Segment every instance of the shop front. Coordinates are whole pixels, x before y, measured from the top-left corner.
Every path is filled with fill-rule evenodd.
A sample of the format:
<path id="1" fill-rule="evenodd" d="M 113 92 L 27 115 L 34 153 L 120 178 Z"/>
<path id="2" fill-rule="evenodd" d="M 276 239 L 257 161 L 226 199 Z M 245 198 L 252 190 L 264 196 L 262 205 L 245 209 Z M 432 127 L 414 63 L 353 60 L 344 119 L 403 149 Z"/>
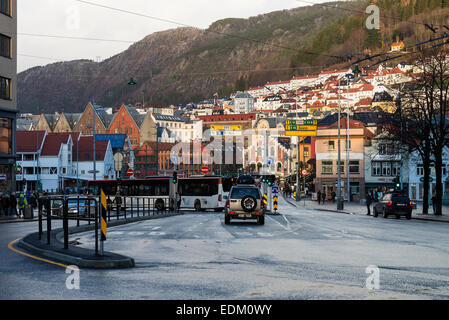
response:
<path id="1" fill-rule="evenodd" d="M 0 109 L 0 193 L 16 191 L 15 174 L 16 150 L 15 143 L 16 112 L 3 109 Z"/>

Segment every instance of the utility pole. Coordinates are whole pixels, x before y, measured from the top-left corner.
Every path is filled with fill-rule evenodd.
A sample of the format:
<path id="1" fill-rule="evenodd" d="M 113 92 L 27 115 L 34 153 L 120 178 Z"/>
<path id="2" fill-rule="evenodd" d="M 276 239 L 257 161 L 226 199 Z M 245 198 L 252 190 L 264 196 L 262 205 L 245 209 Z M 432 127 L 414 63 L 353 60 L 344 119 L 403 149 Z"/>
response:
<path id="1" fill-rule="evenodd" d="M 299 183 L 299 179 L 300 161 L 300 144 L 299 146 L 300 141 L 298 140 L 300 139 L 298 136 L 297 147 L 297 162 L 296 179 L 296 199 L 294 200 L 298 201 L 300 200 Z"/>
<path id="2" fill-rule="evenodd" d="M 341 93 L 340 89 L 341 85 L 341 78 L 338 83 L 339 83 L 338 94 L 339 103 L 338 110 L 338 159 L 337 168 L 338 172 L 337 189 L 337 195 L 338 199 L 337 204 L 337 210 L 343 210 L 343 203 L 341 197 L 341 145 L 340 141 L 341 137 L 341 130 L 340 125 L 341 127 Z"/>
<path id="3" fill-rule="evenodd" d="M 93 180 L 96 181 L 96 142 L 95 140 L 96 136 L 95 129 L 96 131 L 95 118 L 96 112 L 95 108 L 95 104 L 94 101 L 92 106 L 93 110 Z"/>
<path id="4" fill-rule="evenodd" d="M 348 104 L 347 115 L 347 135 L 346 150 L 347 172 L 347 181 L 348 199 L 348 203 L 350 203 L 351 194 L 350 183 L 350 173 L 349 168 L 350 168 L 349 164 L 350 150 L 349 152 L 350 147 L 350 143 L 349 126 L 349 106 Z"/>

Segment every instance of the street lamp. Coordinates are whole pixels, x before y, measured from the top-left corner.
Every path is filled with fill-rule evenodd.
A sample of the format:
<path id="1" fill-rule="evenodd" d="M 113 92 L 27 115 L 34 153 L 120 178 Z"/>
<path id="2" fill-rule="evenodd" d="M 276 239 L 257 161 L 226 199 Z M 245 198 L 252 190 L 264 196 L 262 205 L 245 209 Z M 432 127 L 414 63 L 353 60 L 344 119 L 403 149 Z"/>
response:
<path id="1" fill-rule="evenodd" d="M 337 210 L 343 210 L 344 206 L 341 195 L 342 195 L 341 190 L 341 137 L 341 127 L 340 129 L 341 123 L 341 79 L 339 79 L 338 96 L 338 102 L 339 100 L 338 107 L 338 161 L 337 166 L 338 170 L 337 189 L 337 195 L 338 199 L 337 204 Z"/>

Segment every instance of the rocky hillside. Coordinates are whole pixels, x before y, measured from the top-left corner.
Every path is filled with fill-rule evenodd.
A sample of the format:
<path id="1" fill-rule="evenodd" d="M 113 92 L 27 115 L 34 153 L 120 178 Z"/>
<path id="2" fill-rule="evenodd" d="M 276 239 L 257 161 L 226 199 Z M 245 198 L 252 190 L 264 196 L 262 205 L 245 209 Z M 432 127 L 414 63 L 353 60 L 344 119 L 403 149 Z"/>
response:
<path id="1" fill-rule="evenodd" d="M 435 0 L 372 0 L 383 6 L 390 6 L 389 11 L 403 16 L 394 24 L 384 21 L 380 33 L 370 34 L 364 30 L 364 16 L 351 10 L 364 11 L 370 0 L 355 0 L 347 2 L 331 2 L 332 6 L 338 5 L 340 9 L 316 5 L 289 10 L 279 11 L 244 19 L 226 19 L 215 22 L 206 30 L 191 28 L 181 28 L 155 33 L 134 44 L 125 51 L 100 63 L 84 60 L 50 64 L 44 67 L 36 67 L 20 73 L 18 77 L 18 97 L 19 109 L 23 112 L 51 112 L 63 109 L 72 112 L 81 111 L 90 100 L 106 106 L 116 106 L 123 102 L 132 103 L 145 99 L 146 103 L 165 105 L 189 102 L 211 97 L 215 93 L 226 95 L 235 90 L 272 81 L 288 78 L 293 75 L 312 74 L 325 68 L 338 67 L 348 62 L 314 53 L 320 53 L 344 55 L 349 51 L 360 51 L 369 46 L 374 52 L 389 44 L 394 37 L 409 38 L 417 35 L 400 22 L 425 15 L 429 17 L 429 10 L 436 13 Z M 448 11 L 441 11 L 434 17 L 436 22 L 441 16 L 448 18 Z M 413 7 L 412 13 L 403 13 L 400 9 Z M 127 85 L 131 77 L 138 83 L 133 86 Z M 417 9 L 415 1 L 420 5 Z"/>

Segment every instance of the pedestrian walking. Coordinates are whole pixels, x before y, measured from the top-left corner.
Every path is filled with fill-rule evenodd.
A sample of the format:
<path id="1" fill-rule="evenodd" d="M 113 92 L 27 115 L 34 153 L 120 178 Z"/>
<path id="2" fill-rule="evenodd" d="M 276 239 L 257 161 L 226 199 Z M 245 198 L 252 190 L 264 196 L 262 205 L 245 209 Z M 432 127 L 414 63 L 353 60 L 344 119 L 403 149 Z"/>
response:
<path id="1" fill-rule="evenodd" d="M 366 200 L 367 212 L 368 217 L 370 214 L 370 207 L 373 200 L 373 199 L 370 193 L 368 192 L 366 196 Z"/>
<path id="2" fill-rule="evenodd" d="M 32 193 L 30 196 L 30 198 L 28 202 L 31 206 L 33 210 L 37 208 L 37 198 L 35 193 Z"/>
<path id="3" fill-rule="evenodd" d="M 331 195 L 333 203 L 335 203 L 336 199 L 336 195 L 335 191 L 332 191 Z"/>
<path id="4" fill-rule="evenodd" d="M 9 208 L 10 212 L 10 216 L 16 216 L 18 215 L 17 210 L 17 199 L 15 191 L 14 193 L 13 191 L 10 195 L 9 199 L 9 203 L 10 207 Z"/>
<path id="5" fill-rule="evenodd" d="M 321 202 L 321 191 L 319 190 L 317 194 L 318 204 L 322 203 Z"/>
<path id="6" fill-rule="evenodd" d="M 28 204 L 27 200 L 23 194 L 20 194 L 18 199 L 17 200 L 18 214 L 19 218 L 20 216 L 24 217 L 24 209 L 27 204 Z"/>
<path id="7" fill-rule="evenodd" d="M 436 198 L 434 194 L 431 199 L 433 211 L 434 214 L 436 214 Z"/>
<path id="8" fill-rule="evenodd" d="M 1 202 L 4 215 L 7 216 L 9 215 L 9 208 L 10 206 L 9 197 L 6 193 L 4 194 L 3 194 L 1 199 L 0 200 Z"/>
<path id="9" fill-rule="evenodd" d="M 321 196 L 322 196 L 322 200 L 323 206 L 325 204 L 326 194 L 326 193 L 324 190 Z"/>

